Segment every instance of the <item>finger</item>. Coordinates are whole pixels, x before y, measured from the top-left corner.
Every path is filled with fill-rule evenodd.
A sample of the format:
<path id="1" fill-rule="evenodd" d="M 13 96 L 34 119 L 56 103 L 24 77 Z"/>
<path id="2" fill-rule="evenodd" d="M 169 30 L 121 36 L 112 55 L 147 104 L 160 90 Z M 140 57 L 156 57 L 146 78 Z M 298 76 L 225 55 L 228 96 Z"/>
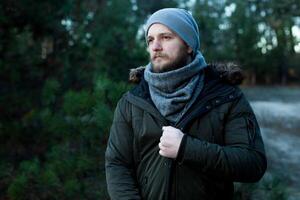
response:
<path id="1" fill-rule="evenodd" d="M 164 129 L 163 133 L 165 133 L 169 135 L 172 134 L 176 133 L 180 131 L 181 130 L 174 127 L 170 126 L 165 128 Z"/>
<path id="2" fill-rule="evenodd" d="M 162 144 L 161 145 L 161 141 L 158 145 L 159 149 L 162 150 L 164 148 Z"/>
<path id="3" fill-rule="evenodd" d="M 160 140 L 161 145 L 167 148 L 172 146 L 172 142 L 171 144 L 167 137 L 163 137 L 161 141 Z"/>
<path id="4" fill-rule="evenodd" d="M 163 150 L 165 150 L 171 146 L 167 143 L 165 142 L 160 142 L 159 144 L 159 148 Z"/>
<path id="5" fill-rule="evenodd" d="M 162 150 L 159 150 L 159 153 L 162 157 L 163 155 L 163 154 Z"/>
<path id="6" fill-rule="evenodd" d="M 169 129 L 165 129 L 163 133 L 162 134 L 161 138 L 167 141 L 169 140 L 170 136 L 174 135 L 173 134 L 173 132 Z"/>
<path id="7" fill-rule="evenodd" d="M 169 135 L 168 131 L 164 131 L 162 134 L 161 139 L 160 137 L 160 141 L 168 141 Z"/>
<path id="8" fill-rule="evenodd" d="M 161 137 L 160 138 L 160 142 L 161 142 L 165 143 L 163 142 L 167 141 L 167 137 L 166 134 L 163 133 Z"/>
<path id="9" fill-rule="evenodd" d="M 160 138 L 159 141 L 160 142 L 162 142 L 166 140 L 166 134 L 163 133 Z"/>
<path id="10" fill-rule="evenodd" d="M 167 146 L 166 146 L 162 143 L 160 141 L 159 145 L 158 145 L 161 150 L 165 151 L 167 148 Z"/>
<path id="11" fill-rule="evenodd" d="M 171 126 L 163 126 L 162 129 L 164 131 L 173 129 L 177 129 L 175 127 Z"/>
<path id="12" fill-rule="evenodd" d="M 159 153 L 161 156 L 166 157 L 167 157 L 167 154 L 162 150 L 160 150 Z"/>
<path id="13" fill-rule="evenodd" d="M 164 128 L 163 126 L 164 130 L 167 130 L 178 129 L 172 126 L 164 126 Z"/>

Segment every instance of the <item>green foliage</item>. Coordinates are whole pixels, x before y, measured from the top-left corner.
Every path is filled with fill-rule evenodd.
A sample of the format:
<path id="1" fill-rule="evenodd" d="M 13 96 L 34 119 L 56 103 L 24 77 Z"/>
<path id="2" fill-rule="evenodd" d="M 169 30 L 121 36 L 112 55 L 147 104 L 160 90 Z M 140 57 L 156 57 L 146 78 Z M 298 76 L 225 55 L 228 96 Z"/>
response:
<path id="1" fill-rule="evenodd" d="M 64 101 L 62 108 L 66 115 L 75 116 L 81 116 L 85 114 L 90 113 L 91 109 L 94 104 L 94 100 L 90 94 L 86 91 L 82 91 L 78 92 L 74 91 L 67 91 L 65 95 L 64 96 L 63 103 Z"/>
<path id="2" fill-rule="evenodd" d="M 222 32 L 219 31 L 219 24 L 222 23 L 221 17 L 225 6 L 221 3 L 216 3 L 212 4 L 211 2 L 207 1 L 197 0 L 192 8 L 193 15 L 198 23 L 200 35 L 200 47 L 201 51 L 205 56 L 205 57 L 209 62 L 227 58 L 228 60 L 229 55 L 228 55 L 230 51 L 227 52 L 223 49 L 224 44 L 228 43 L 228 39 L 225 43 L 222 39 L 226 39 L 222 36 Z M 228 54 L 226 56 L 222 55 L 226 52 Z"/>
<path id="3" fill-rule="evenodd" d="M 188 7 L 192 5 L 181 0 L 163 1 L 133 1 L 129 0 L 121 1 L 116 0 L 100 1 L 48 0 L 39 2 L 31 0 L 3 0 L 0 4 L 0 154 L 0 199 L 108 199 L 106 188 L 104 168 L 104 152 L 115 107 L 119 99 L 131 86 L 125 83 L 130 68 L 145 65 L 148 61 L 143 34 L 141 30 L 147 16 L 158 9 L 166 7 Z M 291 27 L 296 24 L 291 17 L 298 17 L 297 6 L 291 0 L 281 4 L 274 0 L 246 2 L 239 0 L 222 2 L 197 0 L 190 9 L 198 21 L 201 35 L 201 47 L 208 62 L 219 60 L 236 60 L 258 75 L 261 81 L 265 77 L 257 73 L 268 73 L 274 82 L 278 72 L 286 72 L 288 66 L 294 70 L 295 81 L 300 70 L 298 66 L 299 56 L 292 48 L 296 43 L 290 31 Z M 263 54 L 261 50 L 275 37 L 278 41 L 278 45 Z M 235 4 L 237 8 L 230 17 L 223 14 L 230 4 Z M 270 187 L 280 191 L 283 187 L 277 182 L 271 181 Z M 263 36 L 269 42 L 264 46 L 256 45 Z M 258 25 L 264 23 L 266 28 L 263 32 L 258 30 Z M 284 198 L 285 192 L 272 195 Z M 220 24 L 225 27 L 219 32 Z M 264 10 L 267 17 L 261 16 Z M 290 8 L 291 13 L 283 11 Z"/>
<path id="4" fill-rule="evenodd" d="M 23 187 L 27 184 L 27 177 L 25 175 L 21 175 L 17 177 L 16 177 L 11 185 L 9 186 L 8 191 L 7 191 L 10 198 L 15 200 L 19 200 L 23 199 L 22 196 L 26 194 L 27 187 Z"/>
<path id="5" fill-rule="evenodd" d="M 52 101 L 45 101 L 50 107 L 35 111 L 26 117 L 27 123 L 31 123 L 30 121 L 38 119 L 42 125 L 43 137 L 46 137 L 47 147 L 40 147 L 40 144 L 35 144 L 37 148 L 46 148 L 40 158 L 36 158 L 32 160 L 25 160 L 20 163 L 15 177 L 8 186 L 7 195 L 13 199 L 82 199 L 89 198 L 96 199 L 101 197 L 103 199 L 107 198 L 106 187 L 104 182 L 103 159 L 104 154 L 103 149 L 107 139 L 110 125 L 112 120 L 114 109 L 118 100 L 125 91 L 129 89 L 129 86 L 121 82 L 113 82 L 108 79 L 101 76 L 95 82 L 95 86 L 92 91 L 84 90 L 80 91 L 72 90 L 65 91 L 64 95 L 61 97 L 62 103 L 59 110 L 49 105 L 57 101 L 57 93 L 60 87 L 58 82 L 51 79 L 46 81 L 43 91 L 43 99 Z M 11 172 L 10 170 L 3 170 L 1 176 L 7 179 Z M 2 168 L 11 166 L 9 164 L 3 165 Z"/>
<path id="6" fill-rule="evenodd" d="M 37 195 L 38 196 L 39 191 L 35 191 L 35 185 L 38 181 L 36 178 L 39 175 L 40 171 L 40 166 L 39 161 L 35 159 L 36 160 L 30 161 L 25 161 L 21 162 L 19 169 L 19 173 L 17 177 L 13 180 L 12 184 L 9 186 L 8 191 L 9 196 L 13 199 L 19 200 L 24 199 L 28 199 Z M 34 192 L 28 195 L 28 191 L 34 191 Z"/>
<path id="7" fill-rule="evenodd" d="M 48 106 L 49 106 L 55 103 L 56 98 L 57 94 L 58 93 L 61 86 L 60 85 L 59 81 L 55 79 L 50 78 L 46 80 L 44 86 L 42 90 L 42 100 L 44 100 L 43 105 Z"/>

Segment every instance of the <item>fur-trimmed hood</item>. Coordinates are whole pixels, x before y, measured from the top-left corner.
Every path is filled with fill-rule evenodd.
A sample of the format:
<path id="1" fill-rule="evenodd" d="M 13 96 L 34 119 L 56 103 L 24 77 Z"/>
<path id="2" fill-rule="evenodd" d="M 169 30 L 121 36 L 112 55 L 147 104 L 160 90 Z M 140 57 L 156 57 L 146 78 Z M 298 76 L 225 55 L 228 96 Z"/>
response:
<path id="1" fill-rule="evenodd" d="M 209 68 L 222 80 L 232 85 L 237 85 L 241 84 L 244 79 L 244 75 L 241 69 L 237 64 L 233 63 L 213 63 L 206 66 Z M 145 68 L 145 66 L 141 66 L 137 68 L 130 69 L 129 78 L 129 82 L 132 83 L 139 83 L 144 72 Z"/>

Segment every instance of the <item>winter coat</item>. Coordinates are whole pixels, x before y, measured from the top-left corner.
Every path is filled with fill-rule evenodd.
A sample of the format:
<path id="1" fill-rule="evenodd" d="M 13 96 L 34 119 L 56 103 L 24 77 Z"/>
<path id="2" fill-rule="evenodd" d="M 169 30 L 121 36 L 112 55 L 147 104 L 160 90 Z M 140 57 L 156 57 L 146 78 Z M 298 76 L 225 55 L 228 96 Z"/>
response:
<path id="1" fill-rule="evenodd" d="M 156 108 L 151 100 L 147 83 L 143 78 L 143 68 L 133 72 L 133 77 L 138 78 L 139 84 L 123 96 L 118 103 L 115 113 L 106 150 L 106 174 L 109 196 L 114 200 L 130 199 L 161 200 L 173 199 L 180 200 L 216 200 L 233 198 L 233 182 L 256 182 L 262 177 L 267 167 L 264 146 L 257 121 L 251 107 L 240 89 L 236 86 L 241 80 L 241 73 L 235 66 L 225 65 L 210 65 L 205 70 L 205 87 L 194 104 L 178 123 L 172 124 L 163 117 Z M 176 160 L 163 157 L 159 154 L 159 149 L 158 145 L 162 134 L 162 126 L 173 126 L 179 129 L 185 134 L 182 140 Z"/>

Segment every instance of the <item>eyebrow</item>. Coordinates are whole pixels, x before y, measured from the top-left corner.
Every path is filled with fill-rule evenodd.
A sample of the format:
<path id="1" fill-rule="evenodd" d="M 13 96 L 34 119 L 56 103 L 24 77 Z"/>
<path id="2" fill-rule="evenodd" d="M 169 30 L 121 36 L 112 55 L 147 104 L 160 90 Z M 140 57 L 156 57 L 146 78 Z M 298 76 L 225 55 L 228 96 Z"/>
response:
<path id="1" fill-rule="evenodd" d="M 157 34 L 160 36 L 169 35 L 173 35 L 171 36 L 176 35 L 174 33 L 170 32 L 165 32 Z M 146 39 L 151 38 L 154 36 L 148 35 L 147 37 L 148 38 Z"/>

